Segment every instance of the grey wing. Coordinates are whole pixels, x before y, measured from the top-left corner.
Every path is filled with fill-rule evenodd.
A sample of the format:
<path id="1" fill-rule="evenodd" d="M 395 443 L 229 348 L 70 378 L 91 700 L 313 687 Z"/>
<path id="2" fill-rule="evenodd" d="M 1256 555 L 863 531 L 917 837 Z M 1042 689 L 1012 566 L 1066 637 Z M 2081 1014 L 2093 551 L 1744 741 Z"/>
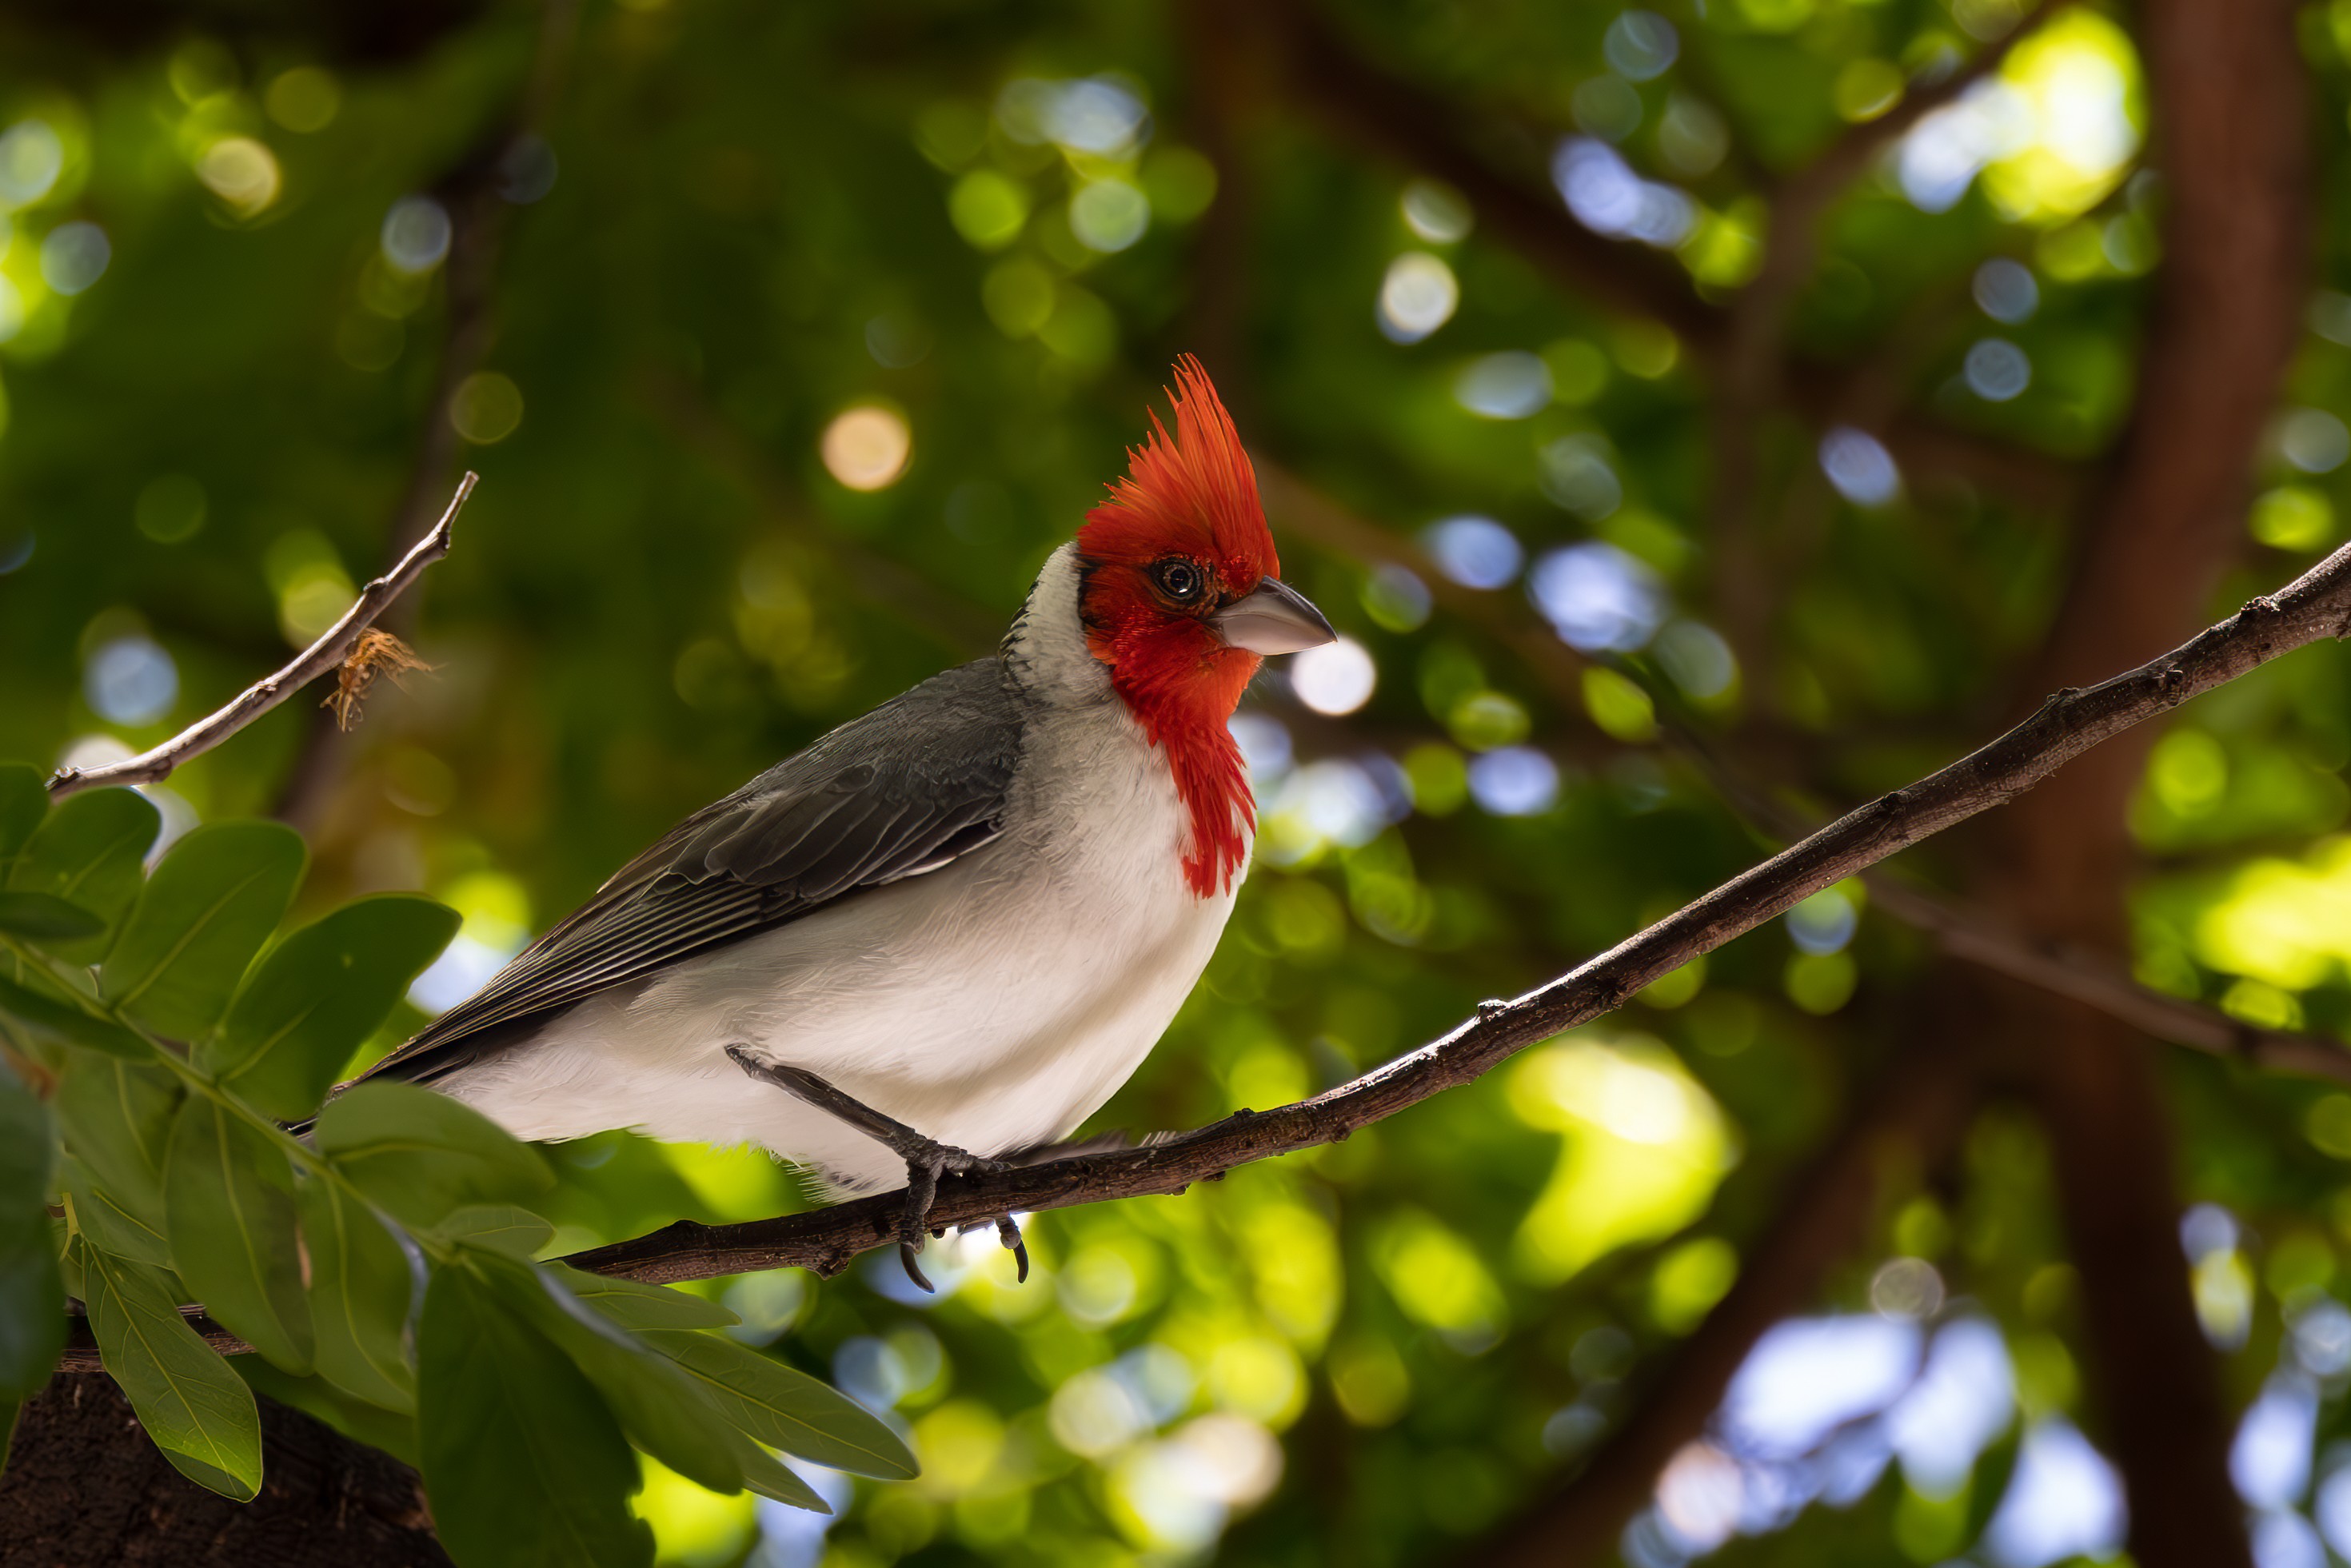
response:
<path id="1" fill-rule="evenodd" d="M 845 895 L 931 871 L 998 836 L 1019 748 L 1023 710 L 999 660 L 991 657 L 944 673 L 829 735 L 684 821 L 611 879 L 591 900 L 511 962 L 476 995 L 444 1015 L 370 1072 L 426 1082 L 480 1059 L 523 1032 L 516 1028 L 695 954 L 788 923 Z"/>

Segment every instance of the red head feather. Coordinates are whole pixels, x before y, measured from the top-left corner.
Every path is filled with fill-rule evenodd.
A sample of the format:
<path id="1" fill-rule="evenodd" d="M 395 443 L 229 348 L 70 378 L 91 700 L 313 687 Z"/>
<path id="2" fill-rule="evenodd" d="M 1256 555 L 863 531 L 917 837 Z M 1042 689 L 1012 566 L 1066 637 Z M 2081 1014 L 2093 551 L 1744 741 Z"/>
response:
<path id="1" fill-rule="evenodd" d="M 1188 354 L 1176 361 L 1173 437 L 1155 412 L 1149 438 L 1129 452 L 1130 473 L 1110 486 L 1110 500 L 1090 511 L 1076 541 L 1085 579 L 1081 607 L 1092 652 L 1111 668 L 1112 682 L 1152 741 L 1165 750 L 1191 825 L 1183 862 L 1189 887 L 1201 897 L 1230 886 L 1241 865 L 1245 832 L 1255 825 L 1254 803 L 1227 722 L 1260 661 L 1256 654 L 1227 645 L 1206 621 L 1216 609 L 1252 592 L 1262 579 L 1279 575 L 1279 559 L 1259 502 L 1254 474 L 1232 420 L 1196 360 Z M 1155 586 L 1154 570 L 1176 557 L 1197 568 L 1207 586 L 1196 603 L 1178 606 Z"/>

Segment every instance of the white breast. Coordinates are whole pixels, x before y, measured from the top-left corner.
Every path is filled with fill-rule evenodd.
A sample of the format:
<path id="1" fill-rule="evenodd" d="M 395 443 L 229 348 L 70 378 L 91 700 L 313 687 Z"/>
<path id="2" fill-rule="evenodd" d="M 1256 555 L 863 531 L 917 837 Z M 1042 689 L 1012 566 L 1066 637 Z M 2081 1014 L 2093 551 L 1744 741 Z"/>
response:
<path id="1" fill-rule="evenodd" d="M 560 1138 L 625 1125 L 665 1140 L 758 1144 L 818 1172 L 843 1191 L 899 1186 L 904 1166 L 880 1145 L 736 1068 L 722 1050 L 741 1042 L 820 1074 L 851 1094 L 941 1141 L 988 1155 L 1065 1137 L 1132 1075 L 1197 980 L 1231 911 L 1230 893 L 1196 897 L 1180 869 L 1187 822 L 1167 767 L 1081 651 L 1039 622 L 1053 610 L 1042 581 L 1020 634 L 1035 681 L 1066 687 L 1027 741 L 1003 838 L 937 871 L 852 896 L 790 925 L 679 964 L 648 985 L 609 991 L 552 1021 L 535 1040 L 503 1051 L 441 1084 L 526 1138 Z"/>

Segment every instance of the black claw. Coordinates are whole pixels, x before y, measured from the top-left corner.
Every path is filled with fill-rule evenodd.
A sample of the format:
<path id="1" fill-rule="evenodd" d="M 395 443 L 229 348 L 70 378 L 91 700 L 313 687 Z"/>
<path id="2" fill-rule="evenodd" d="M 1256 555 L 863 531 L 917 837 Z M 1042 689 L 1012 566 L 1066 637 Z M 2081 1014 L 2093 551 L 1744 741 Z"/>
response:
<path id="1" fill-rule="evenodd" d="M 1017 1283 L 1025 1284 L 1029 1273 L 1029 1260 L 1023 1238 L 1016 1221 L 1008 1216 L 998 1219 L 997 1226 L 1000 1243 L 1014 1253 L 1017 1264 Z"/>
<path id="2" fill-rule="evenodd" d="M 920 1269 L 914 1244 L 902 1241 L 899 1246 L 899 1253 L 904 1269 L 913 1283 L 926 1293 L 935 1294 L 935 1289 Z"/>

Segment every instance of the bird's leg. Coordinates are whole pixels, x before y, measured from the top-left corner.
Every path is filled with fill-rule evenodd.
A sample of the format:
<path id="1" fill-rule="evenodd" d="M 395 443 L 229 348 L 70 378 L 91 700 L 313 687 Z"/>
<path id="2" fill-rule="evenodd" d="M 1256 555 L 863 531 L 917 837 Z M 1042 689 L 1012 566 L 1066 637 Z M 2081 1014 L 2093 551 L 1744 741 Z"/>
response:
<path id="1" fill-rule="evenodd" d="M 901 1261 L 911 1280 L 925 1292 L 935 1290 L 917 1264 L 940 1175 L 1009 1169 L 1005 1162 L 983 1157 L 939 1142 L 853 1098 L 821 1077 L 804 1069 L 774 1062 L 741 1046 L 727 1045 L 725 1053 L 748 1075 L 779 1088 L 876 1140 L 905 1161 L 908 1169 L 907 1194 L 898 1229 Z M 999 1234 L 1019 1260 L 1021 1281 L 1027 1277 L 1027 1256 L 1016 1227 L 1008 1217 L 998 1222 Z"/>

